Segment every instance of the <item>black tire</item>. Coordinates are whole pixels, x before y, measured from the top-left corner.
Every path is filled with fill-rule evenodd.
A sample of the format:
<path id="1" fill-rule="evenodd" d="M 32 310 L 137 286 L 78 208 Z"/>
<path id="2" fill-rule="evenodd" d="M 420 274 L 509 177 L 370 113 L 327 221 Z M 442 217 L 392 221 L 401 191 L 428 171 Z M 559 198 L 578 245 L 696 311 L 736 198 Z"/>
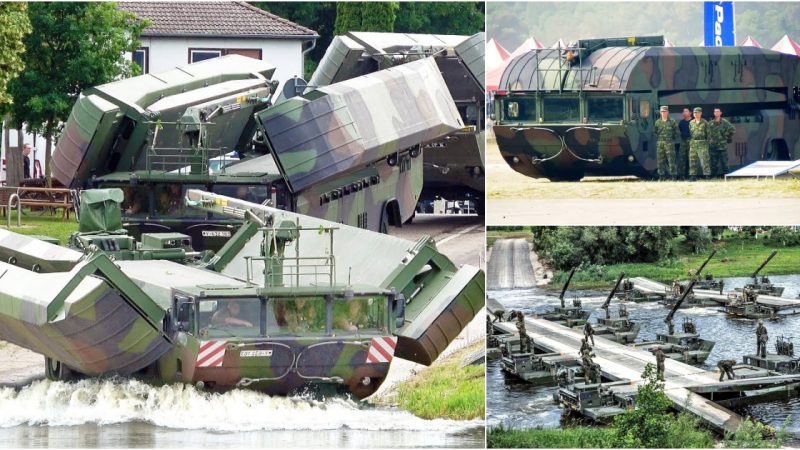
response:
<path id="1" fill-rule="evenodd" d="M 55 381 L 70 381 L 76 379 L 76 372 L 75 372 L 64 364 L 54 359 L 45 356 L 45 373 L 48 380 Z"/>

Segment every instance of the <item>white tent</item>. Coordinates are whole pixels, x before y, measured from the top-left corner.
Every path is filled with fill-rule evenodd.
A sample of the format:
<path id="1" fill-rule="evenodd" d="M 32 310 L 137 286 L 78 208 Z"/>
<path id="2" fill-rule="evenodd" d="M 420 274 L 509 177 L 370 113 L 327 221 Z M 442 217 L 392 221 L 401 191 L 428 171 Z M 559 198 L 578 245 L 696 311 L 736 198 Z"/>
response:
<path id="1" fill-rule="evenodd" d="M 791 39 L 788 35 L 784 35 L 772 48 L 772 50 L 791 55 L 800 56 L 800 44 Z"/>
<path id="2" fill-rule="evenodd" d="M 752 47 L 760 48 L 762 47 L 759 42 L 755 40 L 752 36 L 748 35 L 744 41 L 742 42 L 741 46 L 745 46 Z"/>

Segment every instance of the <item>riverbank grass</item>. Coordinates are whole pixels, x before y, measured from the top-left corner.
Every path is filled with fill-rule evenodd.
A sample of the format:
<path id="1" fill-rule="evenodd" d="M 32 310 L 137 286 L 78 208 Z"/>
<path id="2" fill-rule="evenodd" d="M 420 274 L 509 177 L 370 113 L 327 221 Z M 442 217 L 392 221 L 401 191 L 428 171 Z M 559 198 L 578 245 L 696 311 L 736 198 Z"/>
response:
<path id="1" fill-rule="evenodd" d="M 776 246 L 772 242 L 762 239 L 741 238 L 731 235 L 713 243 L 712 248 L 718 251 L 704 269 L 703 274 L 711 274 L 717 277 L 748 277 L 775 249 L 779 252 L 760 273 L 767 275 L 800 274 L 800 246 Z M 712 249 L 696 254 L 684 243 L 682 238 L 678 238 L 675 243 L 676 256 L 654 263 L 624 263 L 600 266 L 591 266 L 576 272 L 570 284 L 571 289 L 584 289 L 605 288 L 612 284 L 622 271 L 629 277 L 644 277 L 664 283 L 670 283 L 676 278 L 682 280 L 687 278 L 689 269 L 697 269 L 709 255 Z M 569 272 L 555 272 L 548 289 L 560 289 Z"/>
<path id="2" fill-rule="evenodd" d="M 397 389 L 397 401 L 400 407 L 419 417 L 426 419 L 442 418 L 456 420 L 467 420 L 485 417 L 485 364 L 461 366 L 463 359 L 486 344 L 483 340 L 455 353 L 425 369 L 400 384 Z"/>

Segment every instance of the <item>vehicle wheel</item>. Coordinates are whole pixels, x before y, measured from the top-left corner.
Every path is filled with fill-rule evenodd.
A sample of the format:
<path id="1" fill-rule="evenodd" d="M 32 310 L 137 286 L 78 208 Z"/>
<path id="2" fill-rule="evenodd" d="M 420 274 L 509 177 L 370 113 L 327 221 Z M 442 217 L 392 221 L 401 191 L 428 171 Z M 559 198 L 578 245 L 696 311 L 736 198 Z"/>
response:
<path id="1" fill-rule="evenodd" d="M 77 377 L 74 371 L 62 363 L 54 359 L 45 356 L 45 370 L 47 379 L 54 381 L 68 381 L 73 380 Z"/>

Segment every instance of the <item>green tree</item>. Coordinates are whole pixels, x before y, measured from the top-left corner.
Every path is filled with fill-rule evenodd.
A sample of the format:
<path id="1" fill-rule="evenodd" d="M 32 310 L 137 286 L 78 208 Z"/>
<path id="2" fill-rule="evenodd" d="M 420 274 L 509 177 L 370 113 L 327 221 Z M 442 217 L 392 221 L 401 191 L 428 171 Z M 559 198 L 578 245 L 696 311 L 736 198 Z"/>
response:
<path id="1" fill-rule="evenodd" d="M 361 26 L 360 31 L 385 32 L 393 32 L 397 13 L 399 6 L 398 2 L 366 2 L 361 4 L 363 5 Z"/>
<path id="2" fill-rule="evenodd" d="M 691 247 L 693 253 L 697 254 L 706 251 L 712 244 L 711 233 L 707 227 L 685 227 L 684 235 L 685 235 L 687 245 Z"/>
<path id="3" fill-rule="evenodd" d="M 360 2 L 341 2 L 336 4 L 336 19 L 334 33 L 336 35 L 341 35 L 351 31 L 356 31 L 360 30 L 362 22 L 362 7 Z"/>
<path id="4" fill-rule="evenodd" d="M 23 54 L 25 50 L 24 41 L 25 36 L 29 34 L 31 30 L 30 22 L 27 13 L 27 3 L 1 2 L 0 7 L 0 70 L 0 111 L 0 137 L 5 139 L 6 143 L 7 175 L 6 180 L 9 186 L 17 186 L 23 175 L 22 154 L 18 151 L 9 151 L 10 141 L 8 136 L 4 136 L 4 132 L 10 124 L 10 120 L 4 116 L 9 112 L 13 100 L 8 90 L 9 84 L 24 67 Z"/>
<path id="5" fill-rule="evenodd" d="M 16 79 L 11 82 L 9 89 L 15 100 L 11 111 L 14 122 L 19 127 L 25 122 L 29 131 L 39 133 L 46 139 L 45 158 L 47 174 L 51 173 L 50 158 L 52 151 L 52 141 L 56 134 L 58 124 L 67 119 L 73 105 L 82 90 L 136 73 L 138 67 L 125 56 L 125 52 L 131 52 L 139 47 L 139 36 L 147 24 L 136 20 L 131 14 L 118 10 L 113 2 L 34 2 L 29 5 L 28 10 L 32 31 L 25 39 L 24 69 Z"/>
<path id="6" fill-rule="evenodd" d="M 669 411 L 672 403 L 664 392 L 664 384 L 658 380 L 654 364 L 648 363 L 645 368 L 641 378 L 646 381 L 638 387 L 635 408 L 617 416 L 614 421 L 614 427 L 617 431 L 616 445 L 620 447 L 632 448 L 662 448 L 668 437 L 668 430 L 672 417 Z"/>
<path id="7" fill-rule="evenodd" d="M 481 2 L 401 2 L 398 10 L 394 28 L 396 32 L 442 34 L 471 35 L 484 30 L 485 22 L 485 4 Z"/>

